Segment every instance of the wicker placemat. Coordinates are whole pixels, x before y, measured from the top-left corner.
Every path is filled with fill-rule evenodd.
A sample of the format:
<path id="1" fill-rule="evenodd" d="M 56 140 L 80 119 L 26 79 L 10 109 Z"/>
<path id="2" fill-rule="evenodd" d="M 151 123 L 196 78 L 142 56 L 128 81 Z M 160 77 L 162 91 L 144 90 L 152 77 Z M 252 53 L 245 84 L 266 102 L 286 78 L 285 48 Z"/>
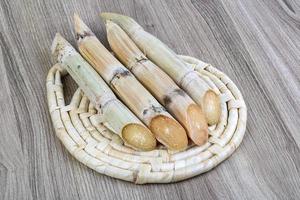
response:
<path id="1" fill-rule="evenodd" d="M 242 141 L 246 127 L 247 113 L 246 105 L 240 92 L 236 86 L 226 75 L 210 65 L 199 60 L 188 56 L 181 56 L 211 87 L 216 93 L 221 95 L 222 112 L 220 120 L 216 126 L 210 127 L 210 135 L 209 140 L 205 145 L 201 146 L 190 145 L 186 151 L 182 152 L 172 152 L 160 147 L 153 151 L 147 152 L 139 152 L 124 146 L 121 139 L 116 135 L 110 132 L 102 123 L 102 116 L 99 114 L 80 89 L 75 92 L 69 105 L 65 105 L 61 76 L 67 73 L 56 65 L 51 68 L 47 77 L 47 87 L 48 105 L 52 120 L 57 136 L 70 153 L 78 160 L 84 164 L 102 174 L 138 184 L 153 183 L 164 183 L 180 181 L 200 174 L 209 171 L 227 158 L 235 151 Z"/>

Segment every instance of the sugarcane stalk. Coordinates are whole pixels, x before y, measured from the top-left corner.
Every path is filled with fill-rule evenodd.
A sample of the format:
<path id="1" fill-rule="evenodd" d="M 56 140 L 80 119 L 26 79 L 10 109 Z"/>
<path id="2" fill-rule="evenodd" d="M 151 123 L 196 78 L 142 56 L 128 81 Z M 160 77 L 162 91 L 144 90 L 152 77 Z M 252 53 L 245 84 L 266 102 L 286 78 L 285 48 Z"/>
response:
<path id="1" fill-rule="evenodd" d="M 156 64 L 164 71 L 182 88 L 188 93 L 197 104 L 201 106 L 208 122 L 208 124 L 212 125 L 217 123 L 219 119 L 221 112 L 220 100 L 218 95 L 209 88 L 209 87 L 199 76 L 194 70 L 187 66 L 185 62 L 172 50 L 157 38 L 149 33 L 143 30 L 143 28 L 136 22 L 132 18 L 118 14 L 112 13 L 101 13 L 101 17 L 105 20 L 110 20 L 119 25 L 129 36 L 144 53 L 148 58 Z"/>
<path id="2" fill-rule="evenodd" d="M 113 132 L 119 135 L 124 140 L 125 144 L 135 149 L 147 151 L 155 149 L 156 143 L 154 136 L 148 128 L 144 126 L 142 122 L 123 104 L 119 101 L 104 81 L 98 74 L 60 34 L 56 34 L 51 49 L 53 58 L 64 67 L 95 106 L 98 111 L 103 114 L 105 120 L 113 130 Z"/>
<path id="3" fill-rule="evenodd" d="M 83 56 L 94 68 L 102 77 L 124 103 L 147 125 L 155 136 L 157 140 L 163 144 L 168 148 L 172 150 L 183 150 L 187 147 L 188 141 L 186 133 L 184 129 L 165 109 L 143 86 L 132 74 L 129 70 L 125 67 L 106 49 L 82 20 L 75 13 L 74 17 L 74 21 L 78 47 L 80 52 Z"/>
<path id="4" fill-rule="evenodd" d="M 204 115 L 200 107 L 181 89 L 180 89 L 172 79 L 156 65 L 148 59 L 129 37 L 118 25 L 108 20 L 106 23 L 107 37 L 111 48 L 115 54 L 119 59 L 135 76 L 155 97 L 183 126 L 186 130 L 188 135 L 195 144 L 202 145 L 207 142 L 208 136 L 208 126 Z"/>

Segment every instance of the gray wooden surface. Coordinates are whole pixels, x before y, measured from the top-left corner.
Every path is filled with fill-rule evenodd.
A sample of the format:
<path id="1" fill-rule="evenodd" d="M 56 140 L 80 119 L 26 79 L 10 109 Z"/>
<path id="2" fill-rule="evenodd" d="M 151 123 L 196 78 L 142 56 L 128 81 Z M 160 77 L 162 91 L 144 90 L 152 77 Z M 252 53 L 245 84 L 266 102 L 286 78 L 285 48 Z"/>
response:
<path id="1" fill-rule="evenodd" d="M 0 109 L 0 199 L 178 199 L 300 199 L 300 89 L 300 0 L 182 0 L 178 1 L 92 0 L 79 1 L 47 0 L 0 0 Z M 72 24 L 72 14 L 77 11 L 106 46 L 104 26 L 97 14 L 102 11 L 111 11 L 123 13 L 134 17 L 145 29 L 159 37 L 178 53 L 192 55 L 212 64 L 229 75 L 242 91 L 248 107 L 248 121 L 246 134 L 240 148 L 227 160 L 212 171 L 189 180 L 173 184 L 140 186 L 110 178 L 99 174 L 79 163 L 67 152 L 54 134 L 47 107 L 45 81 L 47 72 L 51 66 L 50 47 L 54 34 L 58 31 L 74 44 L 74 36 Z M 66 94 L 69 98 L 77 86 L 68 77 L 65 88 Z"/>

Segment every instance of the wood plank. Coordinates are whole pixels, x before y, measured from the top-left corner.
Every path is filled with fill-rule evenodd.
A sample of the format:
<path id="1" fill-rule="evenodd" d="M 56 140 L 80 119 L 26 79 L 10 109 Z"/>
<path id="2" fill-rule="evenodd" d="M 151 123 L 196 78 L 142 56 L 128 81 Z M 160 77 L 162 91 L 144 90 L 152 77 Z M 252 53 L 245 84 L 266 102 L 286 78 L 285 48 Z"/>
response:
<path id="1" fill-rule="evenodd" d="M 29 185 L 29 179 L 27 175 L 26 165 L 27 163 L 23 153 L 22 142 L 20 137 L 22 133 L 21 127 L 19 125 L 19 119 L 17 119 L 16 112 L 12 99 L 12 94 L 9 87 L 9 82 L 7 77 L 7 73 L 5 67 L 11 64 L 12 60 L 9 53 L 5 50 L 7 46 L 6 45 L 2 34 L 0 34 L 0 47 L 1 45 L 0 54 L 0 93 L 1 91 L 0 100 L 0 108 L 1 112 L 0 119 L 1 130 L 0 151 L 0 186 L 1 188 L 0 199 L 12 199 L 31 198 L 31 191 Z"/>

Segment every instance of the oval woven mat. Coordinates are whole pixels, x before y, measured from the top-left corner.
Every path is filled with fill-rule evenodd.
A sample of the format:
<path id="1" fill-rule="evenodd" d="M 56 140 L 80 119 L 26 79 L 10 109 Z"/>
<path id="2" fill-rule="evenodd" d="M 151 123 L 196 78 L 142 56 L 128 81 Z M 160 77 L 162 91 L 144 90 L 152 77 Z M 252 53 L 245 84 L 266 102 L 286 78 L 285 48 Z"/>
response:
<path id="1" fill-rule="evenodd" d="M 182 152 L 172 152 L 160 147 L 153 151 L 147 152 L 142 152 L 136 151 L 123 145 L 122 141 L 117 135 L 110 132 L 103 124 L 103 119 L 80 89 L 75 92 L 69 105 L 65 105 L 61 76 L 65 75 L 66 71 L 55 66 L 51 68 L 47 77 L 47 92 L 49 109 L 56 134 L 62 143 L 73 156 L 82 163 L 98 172 L 109 176 L 138 184 L 153 183 L 166 183 L 180 181 L 200 174 L 208 171 L 212 169 L 227 158 L 235 151 L 242 141 L 246 127 L 247 113 L 246 105 L 240 92 L 236 86 L 226 75 L 210 65 L 199 60 L 188 56 L 181 56 L 184 61 L 200 75 L 221 98 L 222 112 L 219 123 L 215 126 L 209 127 L 210 133 L 208 142 L 204 145 L 200 146 L 190 145 L 188 149 Z"/>

